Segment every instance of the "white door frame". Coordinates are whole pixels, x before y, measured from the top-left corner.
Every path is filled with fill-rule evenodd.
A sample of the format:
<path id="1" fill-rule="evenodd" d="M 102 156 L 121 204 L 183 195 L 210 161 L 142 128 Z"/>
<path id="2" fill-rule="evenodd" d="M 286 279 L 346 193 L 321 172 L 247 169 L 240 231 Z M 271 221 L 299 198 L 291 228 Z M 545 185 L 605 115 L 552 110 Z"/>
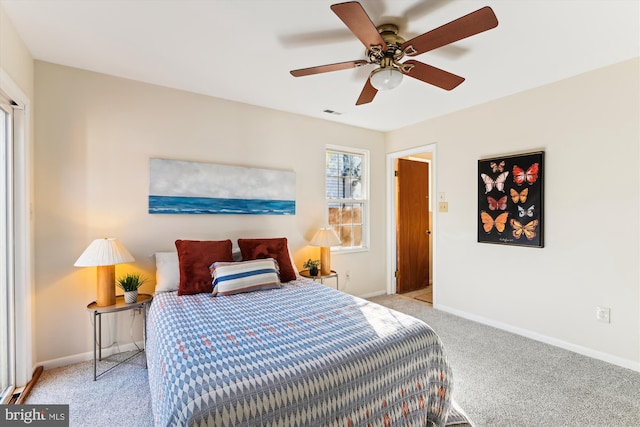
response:
<path id="1" fill-rule="evenodd" d="M 32 208 L 33 188 L 32 176 L 33 170 L 32 149 L 30 132 L 31 124 L 31 103 L 28 97 L 11 78 L 4 69 L 0 66 L 0 89 L 12 99 L 17 104 L 14 108 L 14 123 L 13 172 L 12 181 L 14 204 L 13 219 L 14 249 L 14 281 L 21 286 L 16 286 L 14 294 L 15 314 L 15 360 L 16 364 L 15 379 L 15 386 L 20 387 L 26 385 L 32 377 L 34 356 L 33 331 L 33 325 L 35 289 L 34 285 L 33 228 Z"/>
<path id="2" fill-rule="evenodd" d="M 387 294 L 395 294 L 397 290 L 395 277 L 396 265 L 396 233 L 396 211 L 395 207 L 397 202 L 396 191 L 395 164 L 397 159 L 413 155 L 429 152 L 433 155 L 430 167 L 430 196 L 433 200 L 437 187 L 436 175 L 437 177 L 436 143 L 431 144 L 391 153 L 387 153 L 387 174 L 388 178 L 387 185 L 387 282 Z M 432 203 L 432 221 L 431 228 L 432 232 L 431 236 L 432 240 L 432 270 L 433 283 L 436 283 L 437 272 L 436 267 L 436 246 L 437 233 L 435 232 L 437 221 L 437 212 L 436 205 Z M 437 291 L 434 285 L 433 292 L 433 306 L 436 307 L 437 295 Z"/>

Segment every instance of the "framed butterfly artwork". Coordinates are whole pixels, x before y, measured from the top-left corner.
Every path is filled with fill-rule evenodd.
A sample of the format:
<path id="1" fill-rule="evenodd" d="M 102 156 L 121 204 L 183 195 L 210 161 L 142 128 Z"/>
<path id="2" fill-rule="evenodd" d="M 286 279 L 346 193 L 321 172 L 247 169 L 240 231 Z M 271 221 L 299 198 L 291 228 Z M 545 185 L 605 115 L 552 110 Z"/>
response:
<path id="1" fill-rule="evenodd" d="M 478 242 L 537 247 L 543 247 L 544 209 L 544 151 L 478 160 Z"/>

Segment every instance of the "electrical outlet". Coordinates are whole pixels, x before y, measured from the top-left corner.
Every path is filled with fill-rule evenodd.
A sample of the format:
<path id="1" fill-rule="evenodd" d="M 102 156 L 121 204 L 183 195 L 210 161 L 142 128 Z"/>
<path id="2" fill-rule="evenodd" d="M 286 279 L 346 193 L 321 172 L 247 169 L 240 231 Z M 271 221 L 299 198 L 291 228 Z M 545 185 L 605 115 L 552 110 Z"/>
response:
<path id="1" fill-rule="evenodd" d="M 448 212 L 448 202 L 439 202 L 438 205 L 438 211 L 441 212 Z"/>
<path id="2" fill-rule="evenodd" d="M 597 307 L 596 310 L 596 319 L 601 322 L 606 323 L 610 323 L 610 308 L 604 307 Z"/>

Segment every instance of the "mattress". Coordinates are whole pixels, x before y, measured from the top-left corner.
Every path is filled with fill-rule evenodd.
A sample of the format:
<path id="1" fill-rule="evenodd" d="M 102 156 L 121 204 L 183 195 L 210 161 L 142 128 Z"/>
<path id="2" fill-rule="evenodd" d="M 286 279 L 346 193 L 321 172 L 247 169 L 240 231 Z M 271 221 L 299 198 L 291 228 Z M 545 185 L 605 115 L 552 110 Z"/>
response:
<path id="1" fill-rule="evenodd" d="M 204 294 L 178 296 L 176 292 L 156 293 L 148 314 L 146 349 L 155 426 L 439 426 L 445 424 L 451 402 L 452 375 L 441 340 L 428 325 L 417 319 L 305 279 L 284 283 L 282 288 L 217 297 Z"/>

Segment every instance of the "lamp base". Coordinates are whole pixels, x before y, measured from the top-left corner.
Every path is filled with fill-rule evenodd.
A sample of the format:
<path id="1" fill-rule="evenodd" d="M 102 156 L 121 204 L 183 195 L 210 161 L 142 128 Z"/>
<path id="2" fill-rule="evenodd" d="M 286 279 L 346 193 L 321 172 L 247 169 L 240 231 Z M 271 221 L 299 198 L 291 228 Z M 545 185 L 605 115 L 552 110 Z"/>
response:
<path id="1" fill-rule="evenodd" d="M 106 266 L 97 266 L 97 299 L 96 301 L 97 305 L 102 307 L 114 305 L 116 301 L 115 288 L 115 265 L 110 265 Z"/>
<path id="2" fill-rule="evenodd" d="M 324 276 L 324 275 L 328 275 L 331 274 L 330 251 L 330 247 L 321 247 L 321 254 L 320 258 L 321 258 L 320 274 Z"/>

